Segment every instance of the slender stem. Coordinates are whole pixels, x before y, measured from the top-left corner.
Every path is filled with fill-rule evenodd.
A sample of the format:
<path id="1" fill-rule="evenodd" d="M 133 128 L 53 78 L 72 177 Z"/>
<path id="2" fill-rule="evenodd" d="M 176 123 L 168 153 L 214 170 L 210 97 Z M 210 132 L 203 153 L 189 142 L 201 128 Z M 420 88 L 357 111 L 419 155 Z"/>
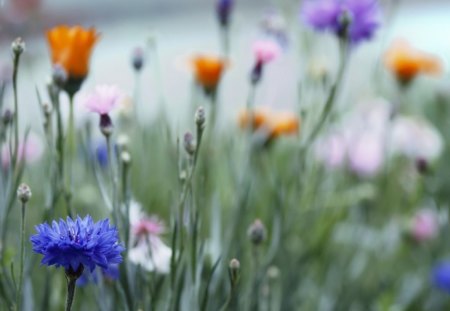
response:
<path id="1" fill-rule="evenodd" d="M 66 191 L 65 195 L 67 208 L 69 212 L 69 214 L 73 216 L 72 209 L 72 196 L 73 174 L 73 162 L 75 150 L 75 141 L 74 118 L 74 105 L 73 101 L 74 99 L 74 95 L 69 95 L 69 103 L 70 101 L 69 112 L 68 128 L 67 137 L 67 161 L 66 184 Z"/>
<path id="2" fill-rule="evenodd" d="M 109 135 L 105 135 L 105 137 L 107 145 L 108 161 L 109 171 L 111 182 L 111 191 L 113 219 L 115 224 L 119 225 L 118 221 L 119 221 L 118 215 L 117 200 L 117 190 L 116 179 L 114 169 L 113 153 L 112 148 L 111 139 Z"/>
<path id="3" fill-rule="evenodd" d="M 22 207 L 21 210 L 22 214 L 21 223 L 21 236 L 20 261 L 18 285 L 18 290 L 16 296 L 16 301 L 17 309 L 20 310 L 21 308 L 22 296 L 23 274 L 24 263 L 25 255 L 25 249 L 24 245 L 25 235 L 25 221 L 26 207 L 26 203 L 22 203 Z"/>
<path id="4" fill-rule="evenodd" d="M 323 109 L 318 121 L 313 129 L 306 142 L 305 146 L 309 146 L 315 139 L 320 132 L 325 123 L 325 122 L 331 111 L 335 101 L 337 91 L 340 87 L 343 80 L 343 77 L 345 70 L 348 58 L 348 43 L 349 42 L 345 41 L 341 43 L 340 56 L 340 62 L 337 77 L 335 82 L 331 89 L 329 94 L 325 103 L 324 109 Z"/>
<path id="5" fill-rule="evenodd" d="M 13 160 L 12 162 L 15 168 L 17 165 L 18 152 L 19 144 L 19 123 L 18 119 L 19 115 L 18 105 L 17 82 L 18 70 L 19 66 L 20 54 L 15 54 L 14 58 L 13 73 L 13 84 L 14 106 L 14 143 Z"/>
<path id="6" fill-rule="evenodd" d="M 230 53 L 230 42 L 229 27 L 221 27 L 221 31 L 222 47 L 224 55 L 224 56 L 228 58 Z"/>
<path id="7" fill-rule="evenodd" d="M 74 297 L 75 293 L 76 282 L 77 278 L 69 277 L 67 279 L 68 284 L 67 291 L 66 307 L 65 310 L 67 311 L 71 311 Z"/>

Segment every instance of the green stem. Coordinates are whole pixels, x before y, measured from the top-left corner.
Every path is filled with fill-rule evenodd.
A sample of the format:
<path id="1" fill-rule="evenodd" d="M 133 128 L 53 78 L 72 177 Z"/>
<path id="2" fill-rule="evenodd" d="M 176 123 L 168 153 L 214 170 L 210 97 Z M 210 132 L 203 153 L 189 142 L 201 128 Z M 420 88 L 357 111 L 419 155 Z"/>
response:
<path id="1" fill-rule="evenodd" d="M 111 196 L 113 215 L 114 224 L 119 225 L 118 221 L 119 221 L 117 204 L 116 195 L 117 194 L 116 179 L 114 170 L 112 146 L 111 141 L 111 139 L 109 135 L 105 135 L 107 146 L 108 161 L 109 171 L 111 182 Z"/>
<path id="2" fill-rule="evenodd" d="M 309 146 L 315 139 L 320 132 L 326 121 L 334 105 L 335 100 L 337 91 L 340 87 L 343 80 L 343 75 L 344 75 L 347 62 L 348 58 L 347 55 L 348 43 L 345 39 L 344 42 L 341 42 L 340 57 L 340 62 L 337 77 L 335 82 L 331 89 L 326 101 L 323 109 L 318 121 L 313 129 L 306 142 L 305 146 Z"/>
<path id="3" fill-rule="evenodd" d="M 67 311 L 71 311 L 75 293 L 76 282 L 77 278 L 68 277 L 67 279 L 68 283 L 68 287 L 67 288 L 68 292 L 67 293 L 66 306 L 65 310 Z"/>
<path id="4" fill-rule="evenodd" d="M 73 175 L 73 162 L 76 145 L 75 147 L 75 142 L 74 117 L 74 102 L 73 104 L 74 95 L 69 95 L 69 103 L 70 101 L 69 112 L 68 128 L 67 137 L 67 161 L 66 184 L 66 191 L 65 195 L 67 208 L 69 215 L 73 216 L 72 205 L 72 197 Z"/>
<path id="5" fill-rule="evenodd" d="M 22 207 L 21 210 L 22 214 L 21 223 L 21 236 L 20 261 L 18 285 L 18 289 L 16 297 L 16 304 L 19 311 L 21 309 L 22 293 L 23 277 L 23 273 L 25 254 L 24 239 L 25 241 L 25 221 L 26 207 L 26 203 L 22 203 Z"/>
<path id="6" fill-rule="evenodd" d="M 13 159 L 12 163 L 16 168 L 17 166 L 18 153 L 19 141 L 19 123 L 18 119 L 19 113 L 18 105 L 17 82 L 18 70 L 19 66 L 20 54 L 15 54 L 14 58 L 13 73 L 13 84 L 14 106 L 14 144 Z"/>

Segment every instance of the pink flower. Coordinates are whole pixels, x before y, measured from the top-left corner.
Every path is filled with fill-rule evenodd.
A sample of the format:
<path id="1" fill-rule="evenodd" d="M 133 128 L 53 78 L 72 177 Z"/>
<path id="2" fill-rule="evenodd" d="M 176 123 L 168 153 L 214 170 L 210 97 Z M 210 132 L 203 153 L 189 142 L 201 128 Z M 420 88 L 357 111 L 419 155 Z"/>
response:
<path id="1" fill-rule="evenodd" d="M 275 42 L 271 40 L 258 40 L 260 41 L 256 41 L 253 45 L 253 51 L 257 62 L 263 63 L 267 63 L 273 60 L 278 57 L 281 53 L 281 49 L 279 45 Z"/>
<path id="2" fill-rule="evenodd" d="M 350 169 L 357 174 L 364 177 L 368 177 L 376 175 L 381 168 L 384 161 L 384 147 L 383 140 L 377 135 L 370 133 L 364 133 L 352 144 L 349 146 L 348 155 Z"/>
<path id="3" fill-rule="evenodd" d="M 439 224 L 437 215 L 435 211 L 431 209 L 422 209 L 417 212 L 413 219 L 411 229 L 411 235 L 416 241 L 420 242 L 432 239 L 437 235 L 439 228 Z"/>
<path id="4" fill-rule="evenodd" d="M 39 160 L 43 153 L 43 146 L 41 141 L 38 137 L 34 135 L 30 135 L 25 142 L 19 142 L 18 151 L 18 161 L 24 161 L 27 163 L 33 163 Z M 11 164 L 11 160 L 10 156 L 11 152 L 8 144 L 3 146 L 1 153 L 1 163 L 3 168 L 7 168 Z"/>
<path id="5" fill-rule="evenodd" d="M 124 95 L 117 86 L 113 85 L 98 85 L 92 93 L 86 96 L 83 101 L 86 108 L 92 112 L 99 113 L 97 114 L 104 115 L 109 114 L 118 104 Z"/>
<path id="6" fill-rule="evenodd" d="M 131 247 L 128 254 L 130 261 L 141 266 L 148 271 L 155 271 L 161 273 L 168 273 L 170 270 L 170 262 L 172 254 L 172 250 L 162 240 L 159 235 L 165 232 L 165 225 L 156 217 L 148 217 L 141 209 L 138 203 L 134 202 L 130 207 L 130 232 L 131 230 L 130 241 Z"/>
<path id="7" fill-rule="evenodd" d="M 342 166 L 346 159 L 347 144 L 343 135 L 337 134 L 333 134 L 328 137 L 320 141 L 319 142 L 316 149 L 316 154 L 318 158 L 322 160 L 327 167 L 333 169 Z"/>

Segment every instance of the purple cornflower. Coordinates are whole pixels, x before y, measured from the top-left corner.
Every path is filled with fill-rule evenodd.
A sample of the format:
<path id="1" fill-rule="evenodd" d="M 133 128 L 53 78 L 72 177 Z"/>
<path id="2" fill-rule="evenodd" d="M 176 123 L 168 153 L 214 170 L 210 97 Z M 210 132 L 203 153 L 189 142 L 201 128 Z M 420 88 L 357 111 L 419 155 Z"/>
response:
<path id="1" fill-rule="evenodd" d="M 37 233 L 30 238 L 35 252 L 44 255 L 41 263 L 49 266 L 54 265 L 57 267 L 62 266 L 68 271 L 78 271 L 83 270 L 86 266 L 92 272 L 97 266 L 103 269 L 107 269 L 112 264 L 117 264 L 122 262 L 121 252 L 125 250 L 118 240 L 118 232 L 116 228 L 110 225 L 108 219 L 102 220 L 95 223 L 89 215 L 82 219 L 78 216 L 75 221 L 68 217 L 66 221 L 60 219 L 59 222 L 53 221 L 51 226 L 46 223 L 40 224 L 36 226 Z"/>
<path id="2" fill-rule="evenodd" d="M 450 262 L 446 261 L 447 262 L 442 262 L 435 266 L 433 269 L 431 276 L 431 280 L 433 284 L 435 287 L 448 293 L 450 293 Z"/>
<path id="3" fill-rule="evenodd" d="M 379 25 L 381 11 L 377 0 L 315 0 L 317 1 L 307 0 L 302 9 L 302 16 L 306 24 L 319 31 L 330 31 L 339 37 L 347 36 L 352 43 L 357 43 L 361 41 L 371 39 Z"/>

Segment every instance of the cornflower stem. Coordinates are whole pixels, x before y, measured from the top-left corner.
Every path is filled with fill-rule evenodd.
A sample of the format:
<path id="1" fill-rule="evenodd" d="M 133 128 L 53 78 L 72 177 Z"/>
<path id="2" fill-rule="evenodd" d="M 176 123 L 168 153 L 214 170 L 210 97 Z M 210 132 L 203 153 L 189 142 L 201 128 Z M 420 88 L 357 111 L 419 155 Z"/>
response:
<path id="1" fill-rule="evenodd" d="M 15 53 L 14 55 L 13 64 L 13 86 L 14 108 L 14 144 L 13 155 L 12 159 L 13 159 L 12 163 L 14 166 L 15 170 L 17 170 L 18 148 L 19 148 L 19 124 L 18 115 L 19 117 L 18 101 L 17 82 L 20 54 Z"/>
<path id="2" fill-rule="evenodd" d="M 308 147 L 316 138 L 324 126 L 327 119 L 331 112 L 335 102 L 337 92 L 340 88 L 343 81 L 343 77 L 347 66 L 348 56 L 348 41 L 344 39 L 340 43 L 340 60 L 339 67 L 337 75 L 336 80 L 331 89 L 326 100 L 324 107 L 320 115 L 319 120 L 315 125 L 308 138 L 307 138 L 305 146 Z"/>
<path id="3" fill-rule="evenodd" d="M 225 57 L 228 58 L 230 54 L 230 34 L 229 27 L 227 26 L 223 26 L 220 28 L 221 34 L 221 40 L 223 52 Z"/>
<path id="4" fill-rule="evenodd" d="M 71 311 L 75 293 L 76 283 L 77 278 L 73 277 L 67 277 L 67 283 L 68 281 L 67 288 L 67 292 L 66 305 L 65 310 L 67 311 Z"/>
<path id="5" fill-rule="evenodd" d="M 130 208 L 129 182 L 129 165 L 127 164 L 123 164 L 122 169 L 122 191 L 123 203 L 124 201 L 126 215 L 125 216 L 125 226 L 124 224 L 125 232 L 125 243 L 126 247 L 125 252 L 125 258 L 129 248 L 130 220 L 129 208 Z"/>
<path id="6" fill-rule="evenodd" d="M 20 258 L 19 274 L 18 285 L 18 289 L 16 295 L 16 305 L 18 310 L 21 310 L 22 295 L 23 277 L 23 273 L 25 257 L 25 249 L 24 245 L 25 235 L 25 223 L 26 217 L 25 219 L 26 211 L 26 203 L 24 202 L 22 203 L 21 212 L 21 237 Z"/>
<path id="7" fill-rule="evenodd" d="M 254 245 L 252 251 L 254 274 L 252 285 L 251 294 L 251 310 L 258 310 L 259 308 L 259 299 L 260 277 L 259 273 L 260 269 L 259 250 L 258 246 Z"/>
<path id="8" fill-rule="evenodd" d="M 110 135 L 105 135 L 105 137 L 107 145 L 108 163 L 109 171 L 111 182 L 111 198 L 112 204 L 113 218 L 115 225 L 119 225 L 118 221 L 119 221 L 118 213 L 117 198 L 117 185 L 116 178 L 114 170 L 112 144 Z"/>
<path id="9" fill-rule="evenodd" d="M 76 136 L 75 138 L 74 119 L 74 104 L 73 102 L 74 98 L 74 94 L 70 93 L 69 96 L 69 118 L 68 122 L 67 143 L 67 163 L 66 184 L 66 191 L 65 196 L 67 208 L 69 215 L 73 216 L 72 205 L 72 196 L 73 174 L 73 162 L 75 151 L 75 142 Z"/>

